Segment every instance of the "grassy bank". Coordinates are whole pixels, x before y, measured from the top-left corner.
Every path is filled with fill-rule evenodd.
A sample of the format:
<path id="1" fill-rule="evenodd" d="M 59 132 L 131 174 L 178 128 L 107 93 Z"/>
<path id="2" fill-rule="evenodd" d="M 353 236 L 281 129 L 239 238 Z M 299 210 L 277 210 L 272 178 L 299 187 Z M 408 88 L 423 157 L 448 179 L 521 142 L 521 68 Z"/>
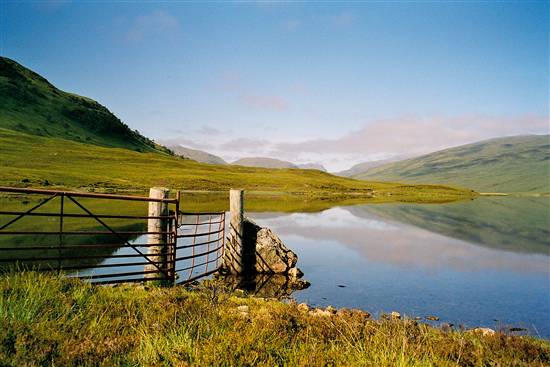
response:
<path id="1" fill-rule="evenodd" d="M 295 305 L 243 296 L 214 286 L 204 285 L 191 292 L 180 287 L 170 289 L 138 286 L 100 287 L 50 276 L 27 273 L 0 276 L 0 365 L 11 366 L 34 365 L 95 365 L 124 366 L 153 365 L 157 366 L 216 365 L 238 366 L 247 365 L 269 366 L 278 365 L 317 366 L 325 365 L 420 366 L 430 365 L 445 366 L 467 366 L 510 365 L 541 366 L 550 364 L 550 342 L 531 338 L 498 334 L 487 336 L 469 332 L 444 331 L 411 321 L 370 320 L 361 312 L 341 312 L 332 316 L 315 316 L 301 310 Z"/>
<path id="2" fill-rule="evenodd" d="M 222 166 L 203 164 L 189 160 L 157 153 L 142 153 L 120 148 L 109 148 L 49 137 L 32 135 L 0 128 L 0 167 L 2 171 L 0 185 L 73 189 L 92 191 L 112 191 L 119 192 L 132 191 L 143 192 L 152 186 L 165 186 L 173 189 L 215 191 L 223 191 L 233 188 L 242 188 L 250 192 L 263 192 L 267 196 L 284 194 L 312 198 L 322 197 L 337 200 L 374 197 L 376 201 L 409 201 L 434 202 L 460 200 L 475 195 L 472 191 L 444 186 L 420 185 L 405 185 L 393 183 L 368 182 L 338 177 L 320 171 L 292 169 L 269 169 L 234 166 Z"/>

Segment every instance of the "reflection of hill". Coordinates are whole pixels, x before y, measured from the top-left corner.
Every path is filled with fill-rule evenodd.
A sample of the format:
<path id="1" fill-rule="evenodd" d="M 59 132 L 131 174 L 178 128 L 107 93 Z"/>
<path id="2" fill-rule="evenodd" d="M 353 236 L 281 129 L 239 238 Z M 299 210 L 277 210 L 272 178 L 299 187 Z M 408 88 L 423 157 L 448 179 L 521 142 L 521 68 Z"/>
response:
<path id="1" fill-rule="evenodd" d="M 16 261 L 20 266 L 32 268 L 37 267 L 41 269 L 56 269 L 60 267 L 84 266 L 91 268 L 104 261 L 106 257 L 114 254 L 125 243 L 122 241 L 130 241 L 138 236 L 119 235 L 120 237 L 113 235 L 64 235 L 62 248 L 59 244 L 59 237 L 50 235 L 34 236 L 26 235 L 8 236 L 0 236 L 0 259 L 35 259 L 26 261 Z M 135 224 L 114 228 L 115 231 L 139 231 L 144 230 L 143 224 Z M 10 269 L 15 263 L 0 261 L 0 271 Z M 77 229 L 81 231 L 105 231 L 104 227 L 89 227 Z M 20 248 L 21 250 L 12 251 L 2 250 L 8 248 Z M 62 260 L 54 259 L 37 261 L 37 259 L 50 258 L 61 258 Z M 90 247 L 86 245 L 101 245 L 97 247 Z M 39 246 L 46 249 L 35 249 Z"/>
<path id="2" fill-rule="evenodd" d="M 354 206 L 344 208 L 359 217 L 368 218 L 373 216 L 409 224 L 451 237 L 482 245 L 487 247 L 519 252 L 550 254 L 550 231 L 548 227 L 550 222 L 550 200 L 546 198 L 489 197 L 491 198 L 479 198 L 473 201 L 431 205 L 397 204 L 366 205 Z"/>
<path id="3" fill-rule="evenodd" d="M 13 235 L 1 233 L 8 231 L 33 232 L 39 231 L 50 232 L 58 232 L 60 225 L 59 218 L 51 216 L 24 216 L 0 233 L 0 259 L 30 259 L 78 257 L 90 257 L 83 259 L 32 261 L 18 262 L 24 267 L 33 267 L 38 266 L 45 269 L 51 268 L 56 269 L 60 266 L 83 266 L 92 267 L 100 263 L 108 256 L 113 254 L 126 241 L 137 237 L 127 235 L 118 237 L 111 234 L 63 235 L 63 247 L 59 248 L 60 238 L 58 234 Z M 147 213 L 147 203 L 91 199 L 81 199 L 78 201 L 92 212 L 98 214 L 143 215 Z M 64 217 L 63 231 L 78 231 L 87 232 L 108 230 L 92 218 L 80 218 Z M 0 209 L 7 211 L 14 211 L 25 212 L 40 202 L 34 197 L 19 197 L 0 197 Z M 146 221 L 142 219 L 103 219 L 107 224 L 116 231 L 140 231 L 145 229 Z M 36 210 L 35 213 L 59 213 L 60 199 L 57 197 Z M 69 200 L 65 200 L 64 209 L 66 213 L 81 214 L 85 213 Z M 13 215 L 1 215 L 0 220 L 0 227 L 16 217 Z M 0 270 L 10 268 L 14 263 L 0 261 Z M 102 245 L 94 248 L 86 245 Z M 35 247 L 47 247 L 39 250 Z"/>

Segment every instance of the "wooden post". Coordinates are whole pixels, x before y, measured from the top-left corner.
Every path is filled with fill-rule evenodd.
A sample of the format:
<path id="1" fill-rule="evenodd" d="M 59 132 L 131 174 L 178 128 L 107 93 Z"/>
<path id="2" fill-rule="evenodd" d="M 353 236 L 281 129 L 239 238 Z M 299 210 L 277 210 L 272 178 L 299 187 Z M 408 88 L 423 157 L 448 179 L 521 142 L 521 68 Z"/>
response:
<path id="1" fill-rule="evenodd" d="M 243 236 L 244 214 L 244 194 L 243 190 L 236 190 L 230 189 L 230 217 L 229 240 L 227 241 L 224 255 L 225 259 L 225 266 L 232 274 L 243 274 L 246 265 L 243 262 Z"/>
<path id="2" fill-rule="evenodd" d="M 148 244 L 153 246 L 148 247 L 148 259 L 153 262 L 157 263 L 156 266 L 152 264 L 145 265 L 145 271 L 153 271 L 150 273 L 145 274 L 145 278 L 150 278 L 167 277 L 163 273 L 159 271 L 159 268 L 167 272 L 169 271 L 167 264 L 167 234 L 148 234 Z M 168 204 L 165 202 L 158 202 L 149 202 L 149 206 L 148 217 L 168 216 Z M 168 220 L 165 218 L 148 218 L 148 232 L 168 232 Z M 150 189 L 149 198 L 164 199 L 168 198 L 169 190 L 170 189 L 155 187 Z"/>

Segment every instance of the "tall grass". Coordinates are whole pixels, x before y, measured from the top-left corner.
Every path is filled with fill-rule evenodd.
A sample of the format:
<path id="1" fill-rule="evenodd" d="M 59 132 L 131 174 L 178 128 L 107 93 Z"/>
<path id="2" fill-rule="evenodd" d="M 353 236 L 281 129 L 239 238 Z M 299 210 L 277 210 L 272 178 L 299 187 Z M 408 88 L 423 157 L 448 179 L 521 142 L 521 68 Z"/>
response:
<path id="1" fill-rule="evenodd" d="M 80 281 L 30 272 L 6 274 L 0 278 L 0 366 L 42 365 L 173 366 L 197 365 L 234 366 L 259 365 L 324 366 L 328 365 L 349 366 L 506 366 L 510 365 L 539 366 L 550 365 L 550 342 L 533 338 L 502 335 L 484 336 L 473 333 L 441 330 L 409 320 L 372 320 L 359 312 L 341 312 L 332 316 L 315 316 L 302 311 L 296 305 L 235 294 L 214 283 L 204 283 L 191 291 L 182 287 L 168 288 L 128 285 L 113 287 L 93 286 Z M 237 308 L 243 305 L 249 306 L 246 313 Z"/>

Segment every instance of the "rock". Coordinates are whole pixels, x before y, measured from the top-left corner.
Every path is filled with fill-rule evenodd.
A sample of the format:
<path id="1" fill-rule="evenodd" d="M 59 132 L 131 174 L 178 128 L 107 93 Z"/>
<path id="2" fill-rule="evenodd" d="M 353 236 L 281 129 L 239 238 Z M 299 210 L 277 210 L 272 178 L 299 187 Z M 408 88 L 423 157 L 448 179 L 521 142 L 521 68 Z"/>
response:
<path id="1" fill-rule="evenodd" d="M 346 308 L 341 308 L 336 311 L 337 315 L 342 316 L 350 316 L 354 313 L 352 311 Z"/>
<path id="2" fill-rule="evenodd" d="M 479 327 L 471 330 L 472 332 L 480 334 L 484 336 L 491 336 L 495 334 L 495 330 L 488 328 Z"/>
<path id="3" fill-rule="evenodd" d="M 296 269 L 296 264 L 298 259 L 296 254 L 285 246 L 277 235 L 272 232 L 270 228 L 263 228 L 259 226 L 249 218 L 244 219 L 243 241 L 251 241 L 255 242 L 256 252 L 256 260 L 255 269 L 257 273 L 280 273 L 289 274 L 292 268 L 292 276 L 299 278 L 303 273 L 298 269 Z"/>
<path id="4" fill-rule="evenodd" d="M 240 294 L 248 294 L 269 299 L 272 298 L 276 299 L 285 298 L 291 295 L 294 291 L 304 289 L 310 286 L 310 283 L 304 280 L 291 278 L 285 274 L 267 274 L 257 274 L 249 277 L 232 275 L 230 274 L 221 276 L 217 279 L 230 289 L 232 289 Z"/>
<path id="5" fill-rule="evenodd" d="M 418 320 L 417 321 L 422 319 L 422 317 L 418 316 L 414 317 L 414 320 Z"/>
<path id="6" fill-rule="evenodd" d="M 293 268 L 292 268 L 288 271 L 288 275 L 293 278 L 296 279 L 298 279 L 302 278 L 304 274 L 299 268 L 295 267 Z"/>
<path id="7" fill-rule="evenodd" d="M 359 317 L 367 319 L 371 317 L 371 314 L 368 312 L 363 310 L 357 309 L 352 309 L 349 311 L 356 315 L 360 316 Z"/>
<path id="8" fill-rule="evenodd" d="M 309 305 L 306 303 L 299 303 L 297 307 L 299 311 L 304 312 L 308 312 L 310 309 Z"/>
<path id="9" fill-rule="evenodd" d="M 440 329 L 444 332 L 448 332 L 452 331 L 452 327 L 455 325 L 451 323 L 444 323 L 440 325 Z"/>
<path id="10" fill-rule="evenodd" d="M 310 311 L 309 312 L 310 315 L 318 317 L 330 317 L 334 314 L 329 311 L 325 310 L 324 310 L 320 308 L 316 308 Z"/>
<path id="11" fill-rule="evenodd" d="M 401 315 L 400 313 L 396 311 L 392 311 L 390 315 L 392 319 L 401 319 Z"/>
<path id="12" fill-rule="evenodd" d="M 249 315 L 249 306 L 243 305 L 237 307 L 237 311 L 239 312 L 239 316 L 244 317 L 248 317 Z"/>
<path id="13" fill-rule="evenodd" d="M 431 315 L 432 316 L 428 316 L 424 317 L 427 319 L 425 320 L 435 321 L 439 321 L 439 317 Z"/>

